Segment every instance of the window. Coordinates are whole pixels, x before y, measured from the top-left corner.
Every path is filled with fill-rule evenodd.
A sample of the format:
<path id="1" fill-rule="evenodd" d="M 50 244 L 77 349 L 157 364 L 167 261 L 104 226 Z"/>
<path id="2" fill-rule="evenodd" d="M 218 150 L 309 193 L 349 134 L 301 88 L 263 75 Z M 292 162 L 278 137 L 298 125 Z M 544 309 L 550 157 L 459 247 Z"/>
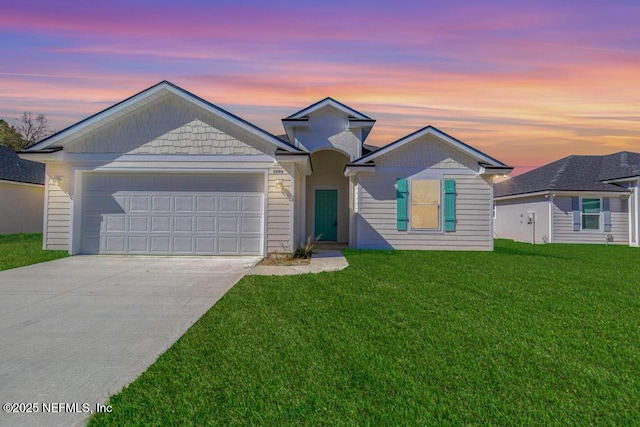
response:
<path id="1" fill-rule="evenodd" d="M 411 180 L 411 194 L 408 190 L 409 182 L 406 178 L 396 178 L 396 230 L 401 231 L 407 231 L 410 218 L 412 230 L 441 230 L 445 232 L 456 232 L 456 179 L 432 180 Z M 575 216 L 579 214 L 576 206 Z M 439 217 L 444 214 L 444 221 Z M 444 186 L 444 193 L 442 189 L 442 182 Z M 580 202 L 576 199 L 576 205 Z M 407 197 L 411 195 L 411 200 Z M 440 204 L 444 205 L 442 209 Z"/>
<path id="2" fill-rule="evenodd" d="M 600 228 L 601 200 L 598 198 L 582 198 L 582 207 L 581 211 L 582 221 L 582 230 L 599 230 Z"/>
<path id="3" fill-rule="evenodd" d="M 440 229 L 441 184 L 440 180 L 413 180 L 411 183 L 411 229 Z"/>

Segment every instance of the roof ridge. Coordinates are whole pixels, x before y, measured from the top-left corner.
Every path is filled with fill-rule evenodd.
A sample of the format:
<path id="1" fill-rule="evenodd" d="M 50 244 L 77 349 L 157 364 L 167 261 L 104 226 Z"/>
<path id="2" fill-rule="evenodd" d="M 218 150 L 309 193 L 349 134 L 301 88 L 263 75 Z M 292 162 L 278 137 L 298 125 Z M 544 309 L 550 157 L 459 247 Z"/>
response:
<path id="1" fill-rule="evenodd" d="M 566 171 L 571 160 L 576 157 L 575 155 L 571 155 L 560 160 L 564 160 L 562 166 L 558 169 L 549 183 L 549 190 L 550 190 L 554 189 L 556 184 L 559 182 L 562 177 L 562 176 Z"/>

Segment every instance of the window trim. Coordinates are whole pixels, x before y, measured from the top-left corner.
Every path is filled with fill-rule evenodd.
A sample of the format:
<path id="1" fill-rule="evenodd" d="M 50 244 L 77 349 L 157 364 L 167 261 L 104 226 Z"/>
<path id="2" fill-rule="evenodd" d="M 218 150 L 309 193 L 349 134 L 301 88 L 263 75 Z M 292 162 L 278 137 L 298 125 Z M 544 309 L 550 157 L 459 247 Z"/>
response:
<path id="1" fill-rule="evenodd" d="M 580 197 L 579 209 L 580 217 L 580 232 L 594 232 L 603 231 L 603 197 Z M 583 213 L 583 199 L 592 200 L 599 200 L 599 211 L 597 214 L 591 213 Z M 584 217 L 585 215 L 590 216 L 598 216 L 598 228 L 585 228 Z"/>
<path id="2" fill-rule="evenodd" d="M 407 199 L 407 206 L 408 232 L 423 233 L 444 233 L 444 178 L 408 178 Z M 438 215 L 438 228 L 415 228 L 413 225 L 413 205 L 412 200 L 413 182 L 416 181 L 435 181 L 439 182 L 440 194 L 439 192 Z"/>

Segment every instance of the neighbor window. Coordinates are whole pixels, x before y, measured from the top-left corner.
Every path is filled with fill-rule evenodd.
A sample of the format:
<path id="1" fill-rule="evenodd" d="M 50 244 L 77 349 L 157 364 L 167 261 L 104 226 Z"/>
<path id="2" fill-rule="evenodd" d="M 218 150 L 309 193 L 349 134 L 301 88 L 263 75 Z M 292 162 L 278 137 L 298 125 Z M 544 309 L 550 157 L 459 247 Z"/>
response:
<path id="1" fill-rule="evenodd" d="M 411 183 L 411 229 L 440 229 L 441 184 L 440 180 L 413 180 Z"/>
<path id="2" fill-rule="evenodd" d="M 582 230 L 600 230 L 601 199 L 597 198 L 582 198 L 582 208 L 581 212 L 582 218 Z"/>

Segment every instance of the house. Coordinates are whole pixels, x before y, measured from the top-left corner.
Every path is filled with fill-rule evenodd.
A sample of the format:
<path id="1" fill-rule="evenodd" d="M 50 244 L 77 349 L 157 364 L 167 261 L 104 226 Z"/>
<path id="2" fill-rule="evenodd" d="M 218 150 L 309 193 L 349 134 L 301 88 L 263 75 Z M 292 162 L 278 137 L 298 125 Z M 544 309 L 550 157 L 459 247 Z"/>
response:
<path id="1" fill-rule="evenodd" d="M 309 236 L 317 240 L 347 243 L 351 248 L 444 249 L 492 250 L 491 212 L 493 176 L 511 171 L 510 167 L 431 126 L 426 127 L 378 150 L 364 144 L 376 121 L 329 97 L 281 120 L 286 134 L 280 138 L 168 82 L 164 81 L 35 144 L 20 155 L 46 163 L 46 198 L 44 246 L 50 249 L 66 249 L 72 254 L 164 254 L 265 255 L 273 251 L 293 251 Z"/>
<path id="2" fill-rule="evenodd" d="M 538 168 L 495 185 L 495 211 L 494 228 L 497 237 L 531 242 L 625 244 L 638 247 L 638 213 L 639 209 L 638 190 L 640 183 L 640 153 L 621 152 L 613 154 L 599 156 L 572 155 Z"/>
<path id="3" fill-rule="evenodd" d="M 29 233 L 38 233 L 43 231 L 44 184 L 45 164 L 21 159 L 12 148 L 0 146 L 0 234 Z"/>

